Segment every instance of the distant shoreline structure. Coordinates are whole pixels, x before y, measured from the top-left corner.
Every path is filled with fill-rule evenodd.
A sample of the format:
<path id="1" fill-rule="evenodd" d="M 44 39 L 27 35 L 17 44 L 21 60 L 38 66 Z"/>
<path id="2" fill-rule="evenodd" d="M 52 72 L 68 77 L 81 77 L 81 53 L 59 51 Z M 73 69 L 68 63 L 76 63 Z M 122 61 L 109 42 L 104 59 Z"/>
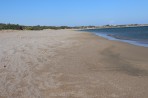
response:
<path id="1" fill-rule="evenodd" d="M 110 25 L 96 26 L 42 26 L 38 25 L 34 26 L 28 26 L 16 24 L 12 24 L 8 23 L 9 24 L 1 23 L 0 24 L 0 30 L 6 30 L 10 29 L 13 30 L 36 30 L 51 29 L 56 29 L 54 30 L 63 29 L 98 29 L 113 28 L 120 28 L 131 27 L 135 27 L 148 26 L 148 24 L 132 24 L 118 25 Z"/>
<path id="2" fill-rule="evenodd" d="M 124 25 L 110 25 L 96 26 L 82 26 L 77 28 L 86 29 L 99 29 L 112 28 L 120 28 L 133 27 L 137 27 L 148 26 L 148 24 L 128 24 Z"/>

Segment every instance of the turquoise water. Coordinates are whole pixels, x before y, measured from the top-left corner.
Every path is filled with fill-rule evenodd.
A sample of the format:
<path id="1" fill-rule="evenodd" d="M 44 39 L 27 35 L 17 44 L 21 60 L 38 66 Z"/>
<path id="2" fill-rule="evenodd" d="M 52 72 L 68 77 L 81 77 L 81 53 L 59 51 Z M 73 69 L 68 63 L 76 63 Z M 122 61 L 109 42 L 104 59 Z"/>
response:
<path id="1" fill-rule="evenodd" d="M 110 40 L 116 40 L 125 42 L 136 45 L 141 46 L 148 47 L 148 26 L 145 26 L 141 27 L 134 27 L 118 28 L 114 28 L 100 29 L 96 29 L 82 30 L 83 31 L 91 32 L 99 36 L 104 37 Z"/>

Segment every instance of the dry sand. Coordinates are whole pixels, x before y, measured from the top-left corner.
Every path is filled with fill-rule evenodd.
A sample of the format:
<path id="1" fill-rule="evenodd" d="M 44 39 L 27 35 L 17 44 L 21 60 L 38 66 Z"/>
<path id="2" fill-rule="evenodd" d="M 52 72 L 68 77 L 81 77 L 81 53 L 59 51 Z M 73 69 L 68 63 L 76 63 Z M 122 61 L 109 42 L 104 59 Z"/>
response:
<path id="1" fill-rule="evenodd" d="M 106 39 L 93 35 L 89 33 L 69 30 L 45 30 L 41 31 L 0 31 L 0 98 L 148 98 L 148 48 L 140 47 L 120 42 L 106 40 Z"/>

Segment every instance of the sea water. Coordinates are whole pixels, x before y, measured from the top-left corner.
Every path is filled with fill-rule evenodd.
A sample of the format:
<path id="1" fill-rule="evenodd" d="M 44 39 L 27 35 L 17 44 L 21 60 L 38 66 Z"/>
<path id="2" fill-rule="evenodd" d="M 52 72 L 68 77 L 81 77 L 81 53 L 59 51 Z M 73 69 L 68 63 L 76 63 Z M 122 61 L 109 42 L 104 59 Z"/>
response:
<path id="1" fill-rule="evenodd" d="M 81 30 L 84 31 L 91 32 L 99 36 L 106 38 L 110 40 L 115 40 L 129 43 L 135 45 L 141 46 L 148 47 L 148 26 L 145 26 L 141 27 L 133 27 L 117 28 L 111 28 L 99 29 L 95 29 Z"/>

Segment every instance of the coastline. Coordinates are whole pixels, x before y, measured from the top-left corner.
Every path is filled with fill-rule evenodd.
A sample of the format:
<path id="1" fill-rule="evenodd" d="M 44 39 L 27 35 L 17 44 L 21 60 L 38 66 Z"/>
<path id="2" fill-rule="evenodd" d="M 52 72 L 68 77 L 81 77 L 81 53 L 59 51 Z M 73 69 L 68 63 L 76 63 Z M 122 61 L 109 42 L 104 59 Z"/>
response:
<path id="1" fill-rule="evenodd" d="M 148 98 L 148 60 L 148 48 L 144 47 L 137 46 L 122 42 L 109 40 L 91 33 L 72 30 L 44 30 L 42 31 L 19 31 L 15 32 L 0 33 L 0 56 L 1 54 L 0 61 L 0 98 L 5 98 L 9 97 L 14 98 L 35 98 L 39 97 L 46 98 L 63 98 L 67 97 L 80 98 L 95 98 L 93 97 L 102 98 Z"/>
<path id="2" fill-rule="evenodd" d="M 94 35 L 99 36 L 105 38 L 109 40 L 122 42 L 127 43 L 133 45 L 144 47 L 147 47 L 148 49 L 148 44 L 141 43 L 137 41 L 131 40 L 127 40 L 129 39 L 125 40 L 118 38 L 116 38 L 116 37 L 103 34 L 99 34 L 97 33 Z M 91 33 L 91 32 L 90 31 L 90 33 Z"/>
<path id="3" fill-rule="evenodd" d="M 101 37 L 105 38 L 109 40 L 118 41 L 131 44 L 132 45 L 140 46 L 144 47 L 148 47 L 148 43 L 146 39 L 147 38 L 142 39 L 144 36 L 138 35 L 141 36 L 141 39 L 139 37 L 139 39 L 132 37 L 134 38 L 131 37 L 131 38 L 127 36 L 131 36 L 130 35 L 123 36 L 123 35 L 119 33 L 119 32 L 119 30 L 117 35 L 116 33 L 118 32 L 116 31 L 113 32 L 115 33 L 112 33 L 113 31 L 110 31 L 110 34 L 109 31 L 106 31 L 110 29 L 115 29 L 116 30 L 117 28 L 103 28 L 99 30 L 107 30 L 105 31 L 96 31 L 100 29 L 93 29 L 95 30 L 91 29 L 86 30 L 88 29 L 79 30 L 83 32 L 88 32 Z M 119 28 L 117 29 L 121 29 L 120 32 L 122 32 L 122 30 L 124 28 Z M 128 29 L 132 27 L 125 27 L 125 29 L 129 28 Z M 142 26 L 144 30 L 144 27 L 146 27 L 146 26 Z M 135 31 L 133 30 L 131 31 L 130 32 L 133 33 L 132 31 Z M 100 33 L 102 32 L 107 32 L 105 33 Z M 133 36 L 135 35 L 137 34 L 133 34 Z M 142 34 L 144 35 L 146 36 L 146 34 Z M 123 33 L 126 34 L 126 32 Z M 134 26 L 133 28 L 135 28 Z M 129 34 L 129 30 L 128 32 Z"/>

